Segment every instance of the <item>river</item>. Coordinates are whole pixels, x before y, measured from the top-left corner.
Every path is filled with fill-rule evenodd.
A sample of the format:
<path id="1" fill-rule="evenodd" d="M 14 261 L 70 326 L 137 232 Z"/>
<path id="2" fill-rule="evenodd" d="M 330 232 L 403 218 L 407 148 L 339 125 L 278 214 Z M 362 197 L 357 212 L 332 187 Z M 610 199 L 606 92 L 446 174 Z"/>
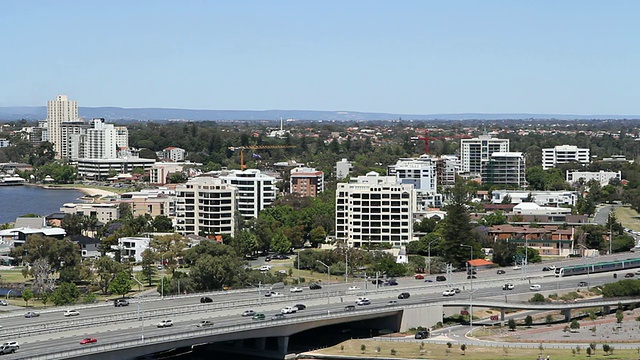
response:
<path id="1" fill-rule="evenodd" d="M 79 202 L 79 198 L 83 196 L 82 192 L 75 190 L 57 190 L 45 189 L 34 186 L 0 186 L 0 224 L 4 224 L 10 222 L 14 222 L 17 217 L 27 214 L 35 214 L 43 216 L 47 216 L 53 213 L 58 212 L 64 203 L 75 202 Z"/>

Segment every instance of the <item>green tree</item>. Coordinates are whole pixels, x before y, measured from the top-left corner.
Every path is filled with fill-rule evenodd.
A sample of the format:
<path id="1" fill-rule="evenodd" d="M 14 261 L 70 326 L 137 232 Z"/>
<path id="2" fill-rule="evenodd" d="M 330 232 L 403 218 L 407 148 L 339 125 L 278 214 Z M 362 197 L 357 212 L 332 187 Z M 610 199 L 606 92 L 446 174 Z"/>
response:
<path id="1" fill-rule="evenodd" d="M 621 309 L 617 309 L 615 314 L 616 318 L 616 322 L 619 324 L 621 324 L 622 323 L 624 318 L 624 314 L 622 310 Z"/>
<path id="2" fill-rule="evenodd" d="M 64 282 L 51 293 L 51 299 L 54 304 L 58 306 L 70 304 L 74 304 L 79 298 L 81 294 L 76 285 L 68 282 Z"/>
<path id="3" fill-rule="evenodd" d="M 253 255 L 258 249 L 258 239 L 256 235 L 252 232 L 247 229 L 243 229 L 232 240 L 231 244 L 238 255 L 244 256 L 245 255 Z"/>
<path id="4" fill-rule="evenodd" d="M 313 247 L 317 247 L 318 244 L 324 243 L 327 236 L 327 233 L 323 226 L 317 226 L 311 230 L 310 235 L 309 241 Z"/>
<path id="5" fill-rule="evenodd" d="M 517 327 L 516 322 L 513 318 L 510 318 L 508 321 L 508 326 L 511 331 L 515 331 L 516 327 Z"/>
<path id="6" fill-rule="evenodd" d="M 569 325 L 571 329 L 576 330 L 580 329 L 580 325 L 578 321 L 575 319 L 573 319 Z"/>
<path id="7" fill-rule="evenodd" d="M 156 232 L 171 232 L 174 230 L 173 226 L 172 221 L 169 217 L 162 215 L 158 215 L 153 219 L 152 224 L 153 227 Z"/>
<path id="8" fill-rule="evenodd" d="M 66 236 L 72 236 L 81 235 L 83 230 L 83 216 L 75 214 L 66 214 L 61 221 L 61 226 L 66 232 Z"/>
<path id="9" fill-rule="evenodd" d="M 490 227 L 496 225 L 502 225 L 507 223 L 507 218 L 502 212 L 498 210 L 482 217 L 479 222 L 482 225 Z"/>
<path id="10" fill-rule="evenodd" d="M 531 303 L 543 303 L 546 301 L 544 296 L 542 294 L 538 293 L 537 293 L 532 296 L 532 298 L 528 301 Z"/>
<path id="11" fill-rule="evenodd" d="M 34 297 L 34 295 L 33 291 L 29 288 L 25 288 L 22 292 L 22 297 L 25 302 L 25 306 L 29 307 L 28 306 L 28 302 Z"/>
<path id="12" fill-rule="evenodd" d="M 124 271 L 118 272 L 113 280 L 110 284 L 109 287 L 110 292 L 116 294 L 124 296 L 126 294 L 132 289 L 132 281 L 128 272 Z"/>
<path id="13" fill-rule="evenodd" d="M 141 265 L 142 269 L 141 272 L 143 280 L 147 282 L 149 287 L 150 285 L 151 287 L 153 278 L 157 272 L 155 264 L 156 259 L 156 255 L 151 249 L 147 248 L 142 252 L 141 256 L 142 260 Z"/>
<path id="14" fill-rule="evenodd" d="M 454 267 L 460 268 L 470 259 L 469 248 L 460 246 L 461 244 L 473 246 L 473 258 L 480 257 L 480 244 L 476 241 L 467 208 L 469 197 L 468 191 L 463 180 L 459 176 L 450 192 L 450 203 L 443 208 L 448 213 L 443 222 L 443 231 L 442 233 L 444 240 L 440 245 L 442 255 L 447 262 L 452 263 Z"/>
<path id="15" fill-rule="evenodd" d="M 124 266 L 116 261 L 112 259 L 108 256 L 102 256 L 97 260 L 95 265 L 97 274 L 97 278 L 98 286 L 103 294 L 107 294 L 109 290 L 111 282 L 115 278 L 116 274 L 123 270 Z"/>
<path id="16" fill-rule="evenodd" d="M 291 241 L 281 232 L 276 232 L 271 240 L 270 248 L 275 252 L 280 253 L 289 253 L 291 249 Z"/>
<path id="17" fill-rule="evenodd" d="M 525 326 L 530 327 L 531 327 L 533 323 L 533 319 L 531 315 L 527 315 L 525 318 Z"/>

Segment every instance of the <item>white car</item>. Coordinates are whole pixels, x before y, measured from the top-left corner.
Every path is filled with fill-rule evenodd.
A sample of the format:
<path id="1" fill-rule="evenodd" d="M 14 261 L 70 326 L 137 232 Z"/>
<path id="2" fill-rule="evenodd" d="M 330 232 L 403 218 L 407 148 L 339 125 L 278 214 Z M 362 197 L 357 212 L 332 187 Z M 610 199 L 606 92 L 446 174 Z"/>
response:
<path id="1" fill-rule="evenodd" d="M 160 328 L 170 327 L 174 325 L 173 324 L 172 320 L 163 320 L 158 323 L 157 322 L 157 327 Z"/>
<path id="2" fill-rule="evenodd" d="M 203 320 L 195 326 L 200 327 L 205 327 L 212 326 L 215 324 L 212 321 L 208 320 Z"/>
<path id="3" fill-rule="evenodd" d="M 532 284 L 534 285 L 530 285 L 529 289 L 532 291 L 537 291 L 541 290 L 541 285 L 537 284 Z"/>
<path id="4" fill-rule="evenodd" d="M 291 289 L 290 287 L 290 292 L 293 293 L 303 292 L 303 289 L 299 287 L 292 287 Z"/>
<path id="5" fill-rule="evenodd" d="M 447 290 L 443 291 L 442 295 L 445 296 L 454 296 L 456 293 L 454 289 L 445 289 Z"/>
<path id="6" fill-rule="evenodd" d="M 521 268 L 522 267 L 518 265 L 514 265 L 512 269 L 515 270 L 520 270 Z"/>
<path id="7" fill-rule="evenodd" d="M 296 313 L 298 309 L 297 307 L 293 306 L 288 306 L 282 309 L 281 308 L 281 313 L 284 314 L 289 314 Z"/>
<path id="8" fill-rule="evenodd" d="M 350 290 L 358 290 L 361 289 L 357 286 L 351 286 L 347 289 Z"/>
<path id="9" fill-rule="evenodd" d="M 368 301 L 370 300 L 366 297 L 358 297 L 356 301 L 356 303 L 360 302 L 361 301 Z"/>
<path id="10" fill-rule="evenodd" d="M 79 314 L 80 313 L 76 310 L 67 310 L 64 312 L 64 316 L 66 317 L 73 316 L 78 316 Z"/>
<path id="11" fill-rule="evenodd" d="M 395 300 L 391 300 L 387 302 L 386 306 L 394 306 L 398 304 L 399 303 Z"/>
<path id="12" fill-rule="evenodd" d="M 515 285 L 511 283 L 506 283 L 508 284 L 504 284 L 502 288 L 504 290 L 514 290 L 515 286 Z"/>
<path id="13" fill-rule="evenodd" d="M 15 349 L 20 349 L 20 346 L 18 342 L 16 341 L 10 341 L 8 342 L 4 342 L 0 347 L 9 346 L 17 348 Z"/>
<path id="14" fill-rule="evenodd" d="M 269 271 L 271 270 L 271 266 L 269 265 L 263 265 L 260 267 L 260 271 Z"/>
<path id="15" fill-rule="evenodd" d="M 271 297 L 276 297 L 283 296 L 285 295 L 279 292 L 272 292 L 271 295 Z"/>

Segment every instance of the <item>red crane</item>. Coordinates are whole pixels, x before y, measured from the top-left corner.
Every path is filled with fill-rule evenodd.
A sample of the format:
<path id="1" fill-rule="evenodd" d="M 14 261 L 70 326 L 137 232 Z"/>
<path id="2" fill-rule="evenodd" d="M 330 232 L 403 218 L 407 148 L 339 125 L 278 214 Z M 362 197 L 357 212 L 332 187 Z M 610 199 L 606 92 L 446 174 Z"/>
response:
<path id="1" fill-rule="evenodd" d="M 424 141 L 424 154 L 429 154 L 429 141 L 436 140 L 451 140 L 452 138 L 457 139 L 467 138 L 471 138 L 473 136 L 467 135 L 461 135 L 445 136 L 433 137 L 429 137 L 429 130 L 425 128 L 425 135 L 423 136 L 418 137 L 418 140 Z"/>

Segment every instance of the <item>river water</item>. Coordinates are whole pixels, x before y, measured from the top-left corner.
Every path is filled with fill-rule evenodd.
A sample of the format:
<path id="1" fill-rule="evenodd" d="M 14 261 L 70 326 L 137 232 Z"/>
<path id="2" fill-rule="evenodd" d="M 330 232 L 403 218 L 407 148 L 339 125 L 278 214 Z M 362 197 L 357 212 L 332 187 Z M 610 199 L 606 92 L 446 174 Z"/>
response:
<path id="1" fill-rule="evenodd" d="M 64 203 L 75 202 L 79 202 L 79 198 L 84 195 L 78 190 L 59 190 L 45 189 L 34 186 L 0 186 L 0 224 L 4 224 L 10 222 L 14 222 L 17 217 L 27 214 L 35 214 L 43 216 L 47 216 L 53 213 L 58 212 Z"/>

